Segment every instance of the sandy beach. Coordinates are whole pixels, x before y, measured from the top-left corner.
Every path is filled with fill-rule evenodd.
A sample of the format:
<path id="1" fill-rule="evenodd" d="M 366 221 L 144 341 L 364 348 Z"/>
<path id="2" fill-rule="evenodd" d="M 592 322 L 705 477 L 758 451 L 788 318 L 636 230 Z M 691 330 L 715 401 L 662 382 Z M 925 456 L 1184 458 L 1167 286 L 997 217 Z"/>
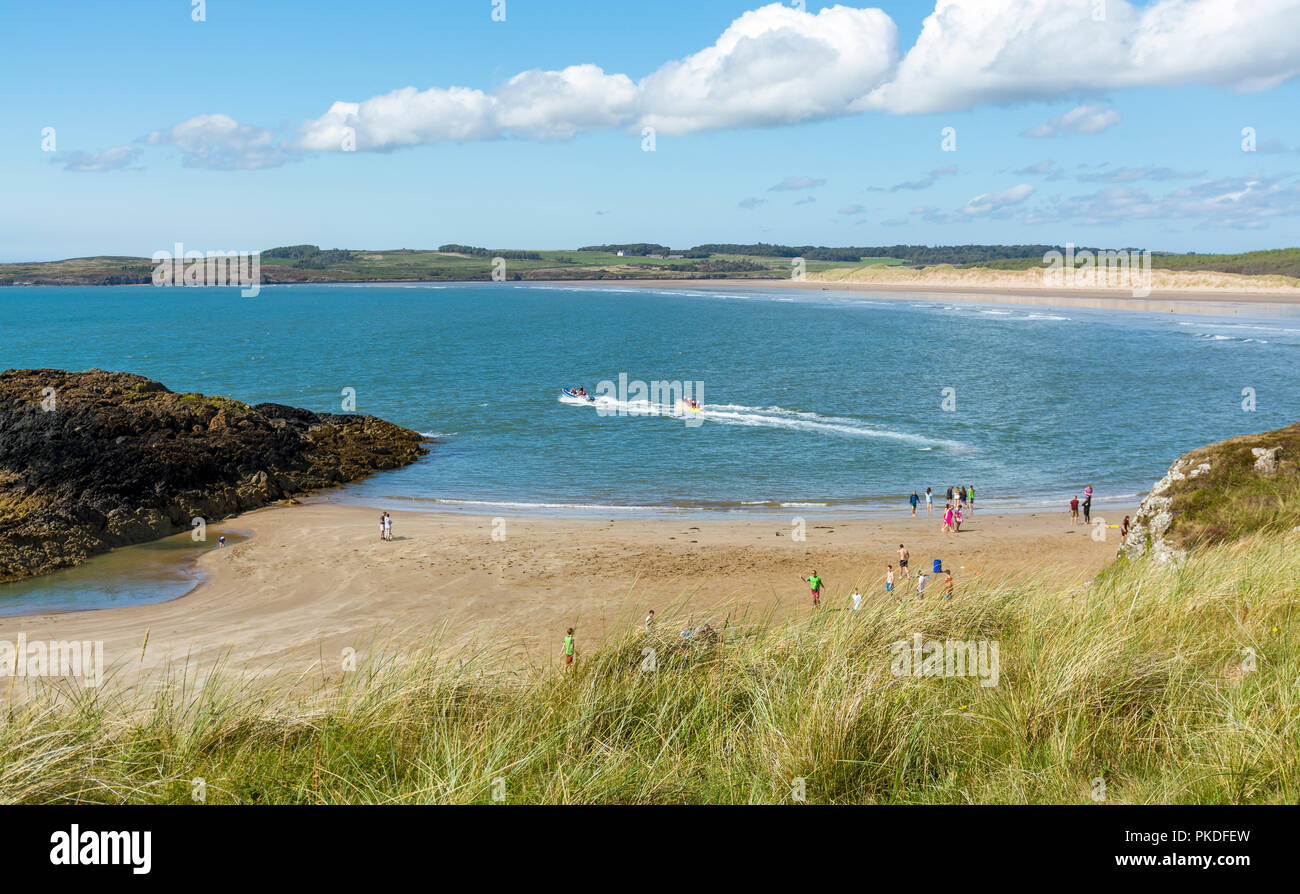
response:
<path id="1" fill-rule="evenodd" d="M 1215 287 L 1205 286 L 1206 278 L 1158 271 L 1149 295 L 1138 299 L 1129 289 L 1073 288 L 1046 288 L 1028 285 L 1026 277 L 974 276 L 952 277 L 890 275 L 899 268 L 879 266 L 880 274 L 866 280 L 838 278 L 825 274 L 810 274 L 806 280 L 704 279 L 638 280 L 622 284 L 640 287 L 697 289 L 708 288 L 791 289 L 805 291 L 871 292 L 872 297 L 1048 307 L 1075 307 L 1091 309 L 1220 316 L 1288 316 L 1300 313 L 1300 288 L 1236 284 L 1236 280 L 1249 281 L 1248 277 L 1229 278 L 1227 274 L 1217 275 L 1234 284 Z M 556 282 L 556 286 L 609 286 L 611 282 Z"/>
<path id="2" fill-rule="evenodd" d="M 188 595 L 159 605 L 9 618 L 3 625 L 10 640 L 21 630 L 29 640 L 103 640 L 105 661 L 123 683 L 168 664 L 205 672 L 224 658 L 230 670 L 259 674 L 335 676 L 345 648 L 356 649 L 359 661 L 378 646 L 437 642 L 449 654 L 473 642 L 508 654 L 521 664 L 556 661 L 565 627 L 575 626 L 580 647 L 621 626 L 640 623 L 647 610 L 684 612 L 717 625 L 746 612 L 802 613 L 813 610 L 802 576 L 815 569 L 826 580 L 825 610 L 844 610 L 855 584 L 870 599 L 884 599 L 884 566 L 896 563 L 899 542 L 909 545 L 913 571 L 940 559 L 954 574 L 958 599 L 968 583 L 1031 569 L 1060 579 L 1086 578 L 1114 557 L 1118 531 L 1099 543 L 1083 525 L 1071 527 L 1067 513 L 973 514 L 958 535 L 942 533 L 938 514 L 849 520 L 806 518 L 806 540 L 796 540 L 789 518 L 735 520 L 506 518 L 503 524 L 487 516 L 395 512 L 393 542 L 378 540 L 375 509 L 334 504 L 275 505 L 210 527 L 210 537 L 227 530 L 252 533 L 247 542 L 207 552 L 199 561 L 209 580 Z M 939 599 L 941 579 L 931 579 L 929 593 Z"/>

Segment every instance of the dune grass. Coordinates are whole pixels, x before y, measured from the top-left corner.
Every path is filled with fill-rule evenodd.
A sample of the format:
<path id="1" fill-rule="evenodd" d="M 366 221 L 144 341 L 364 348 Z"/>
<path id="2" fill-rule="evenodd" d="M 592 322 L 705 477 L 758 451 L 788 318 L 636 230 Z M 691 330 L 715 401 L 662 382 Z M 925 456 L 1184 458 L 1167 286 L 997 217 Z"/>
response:
<path id="1" fill-rule="evenodd" d="M 1300 545 L 1294 535 L 1271 533 L 1199 551 L 1174 569 L 1121 562 L 1091 581 L 1020 577 L 960 584 L 952 601 L 934 592 L 904 605 L 873 594 L 855 614 L 836 593 L 819 613 L 788 619 L 732 613 L 719 642 L 679 632 L 704 620 L 666 612 L 653 635 L 630 622 L 624 633 L 578 654 L 575 666 L 519 669 L 491 650 L 469 649 L 448 656 L 438 646 L 375 655 L 336 682 L 276 681 L 216 672 L 202 682 L 160 678 L 147 687 L 78 689 L 59 684 L 11 704 L 0 732 L 0 801 L 190 803 L 200 778 L 207 803 L 490 803 L 704 803 L 789 803 L 798 793 L 810 803 L 1092 803 L 1102 787 L 1109 803 L 1295 803 L 1300 797 L 1300 656 L 1296 640 Z M 989 640 L 999 643 L 999 685 L 984 687 L 975 678 L 895 676 L 890 645 L 920 632 L 928 639 Z"/>

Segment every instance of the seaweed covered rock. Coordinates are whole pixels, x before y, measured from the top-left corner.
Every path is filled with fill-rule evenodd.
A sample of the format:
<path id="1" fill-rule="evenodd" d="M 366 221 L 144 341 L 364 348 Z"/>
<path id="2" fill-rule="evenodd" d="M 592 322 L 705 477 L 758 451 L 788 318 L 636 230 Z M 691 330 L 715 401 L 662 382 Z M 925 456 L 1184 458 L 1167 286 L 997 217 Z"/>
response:
<path id="1" fill-rule="evenodd" d="M 372 416 L 321 413 L 268 403 L 251 406 L 229 398 L 175 393 L 156 381 L 124 372 L 40 370 L 0 371 L 0 581 L 19 579 L 78 564 L 96 553 L 189 529 L 193 518 L 211 521 L 261 506 L 290 495 L 358 480 L 372 473 L 409 464 L 426 452 L 419 434 Z"/>

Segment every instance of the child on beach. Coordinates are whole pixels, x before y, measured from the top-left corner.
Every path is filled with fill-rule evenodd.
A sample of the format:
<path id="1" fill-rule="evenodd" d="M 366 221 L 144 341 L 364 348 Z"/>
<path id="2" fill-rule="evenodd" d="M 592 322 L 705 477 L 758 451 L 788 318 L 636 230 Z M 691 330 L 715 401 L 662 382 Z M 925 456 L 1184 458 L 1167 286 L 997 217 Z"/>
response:
<path id="1" fill-rule="evenodd" d="M 954 525 L 953 532 L 960 532 L 961 525 L 964 517 L 962 507 L 959 505 L 955 511 L 953 517 Z"/>
<path id="2" fill-rule="evenodd" d="M 857 587 L 855 586 L 854 591 L 851 595 L 852 603 L 852 611 L 859 611 L 862 599 L 862 595 Z"/>
<path id="3" fill-rule="evenodd" d="M 386 539 L 385 534 L 386 529 L 385 522 L 385 515 L 381 513 L 381 515 L 379 518 L 379 530 L 381 542 Z"/>
<path id="4" fill-rule="evenodd" d="M 814 569 L 810 576 L 804 579 L 808 583 L 812 597 L 814 607 L 819 607 L 822 584 L 822 580 Z"/>
<path id="5" fill-rule="evenodd" d="M 918 573 L 916 587 L 917 598 L 923 597 L 925 587 L 927 580 L 927 574 L 923 568 Z"/>
<path id="6" fill-rule="evenodd" d="M 644 621 L 646 631 L 651 632 L 655 619 L 655 613 L 653 609 L 650 609 Z"/>
<path id="7" fill-rule="evenodd" d="M 944 589 L 944 599 L 951 599 L 953 594 L 953 580 L 950 570 L 946 575 Z"/>
<path id="8" fill-rule="evenodd" d="M 574 628 L 570 627 L 567 631 L 564 642 L 565 665 L 568 666 L 573 663 L 574 653 Z"/>
<path id="9" fill-rule="evenodd" d="M 927 487 L 925 496 L 927 505 L 927 511 L 928 515 L 932 515 L 933 511 L 933 496 L 931 487 Z"/>
<path id="10" fill-rule="evenodd" d="M 954 513 L 952 504 L 949 502 L 945 509 L 943 520 L 943 526 L 942 530 L 945 532 L 951 532 L 953 528 L 954 518 Z"/>
<path id="11" fill-rule="evenodd" d="M 887 593 L 891 593 L 894 583 L 894 571 L 892 565 L 888 565 L 887 568 L 887 572 L 885 580 L 885 588 Z"/>

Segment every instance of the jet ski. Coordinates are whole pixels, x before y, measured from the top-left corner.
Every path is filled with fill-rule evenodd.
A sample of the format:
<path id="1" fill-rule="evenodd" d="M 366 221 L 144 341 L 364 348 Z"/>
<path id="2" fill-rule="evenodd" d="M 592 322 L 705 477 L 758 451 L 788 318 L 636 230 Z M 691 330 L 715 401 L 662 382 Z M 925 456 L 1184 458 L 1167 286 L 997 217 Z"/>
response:
<path id="1" fill-rule="evenodd" d="M 578 393 L 570 388 L 563 388 L 562 393 L 559 399 L 562 402 L 582 405 L 595 403 L 595 398 L 589 394 L 584 395 Z"/>

